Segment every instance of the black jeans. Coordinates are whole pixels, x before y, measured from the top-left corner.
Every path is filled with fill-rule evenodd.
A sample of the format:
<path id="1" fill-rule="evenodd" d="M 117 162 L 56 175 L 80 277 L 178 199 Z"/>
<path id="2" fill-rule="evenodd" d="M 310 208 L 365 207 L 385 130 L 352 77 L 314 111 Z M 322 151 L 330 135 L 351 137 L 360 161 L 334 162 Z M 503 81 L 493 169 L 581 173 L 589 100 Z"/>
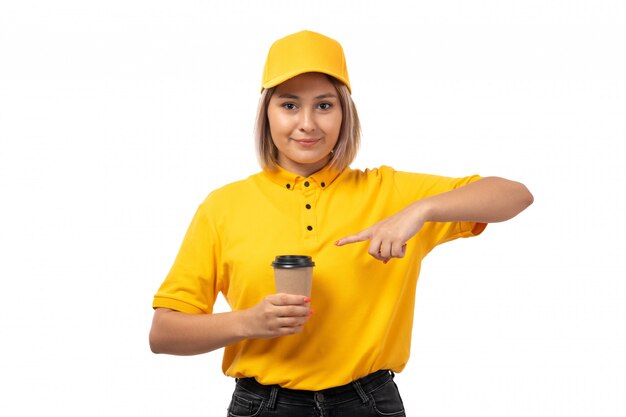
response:
<path id="1" fill-rule="evenodd" d="M 404 417 L 405 413 L 402 401 L 396 385 L 393 380 L 393 372 L 381 370 L 345 385 L 320 391 L 306 391 L 285 389 L 278 386 L 268 386 L 259 384 L 254 378 L 248 378 L 238 379 L 228 411 L 228 417 L 340 417 L 374 417 L 383 416 Z"/>

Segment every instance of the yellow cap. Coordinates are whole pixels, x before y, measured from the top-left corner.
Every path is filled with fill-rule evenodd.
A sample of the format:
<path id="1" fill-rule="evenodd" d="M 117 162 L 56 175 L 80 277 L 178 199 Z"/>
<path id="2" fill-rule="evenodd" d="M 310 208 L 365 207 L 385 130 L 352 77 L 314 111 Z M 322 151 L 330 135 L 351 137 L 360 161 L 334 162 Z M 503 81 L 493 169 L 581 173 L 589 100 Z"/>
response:
<path id="1" fill-rule="evenodd" d="M 274 42 L 269 51 L 263 73 L 262 88 L 271 88 L 298 75 L 309 72 L 319 72 L 332 76 L 345 84 L 351 92 L 344 52 L 341 45 L 335 40 L 315 32 L 305 30 L 287 36 Z"/>

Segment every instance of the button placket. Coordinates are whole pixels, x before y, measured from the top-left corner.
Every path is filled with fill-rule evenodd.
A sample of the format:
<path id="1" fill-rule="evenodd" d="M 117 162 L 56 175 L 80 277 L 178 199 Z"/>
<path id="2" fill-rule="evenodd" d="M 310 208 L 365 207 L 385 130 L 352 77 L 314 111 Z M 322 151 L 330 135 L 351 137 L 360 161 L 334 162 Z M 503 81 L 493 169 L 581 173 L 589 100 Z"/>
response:
<path id="1" fill-rule="evenodd" d="M 303 213 L 302 217 L 304 222 L 303 225 L 305 236 L 307 238 L 312 238 L 316 236 L 317 232 L 316 217 L 314 208 L 316 197 L 318 190 L 313 181 L 309 180 L 305 180 L 303 183 L 302 194 L 303 198 L 302 209 Z"/>

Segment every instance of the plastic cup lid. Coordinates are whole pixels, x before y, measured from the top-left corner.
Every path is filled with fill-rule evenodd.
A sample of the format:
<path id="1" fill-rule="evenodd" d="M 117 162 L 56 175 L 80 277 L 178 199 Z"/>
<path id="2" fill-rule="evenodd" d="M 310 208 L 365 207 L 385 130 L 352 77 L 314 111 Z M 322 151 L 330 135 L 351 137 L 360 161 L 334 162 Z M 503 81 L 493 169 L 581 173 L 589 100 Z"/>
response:
<path id="1" fill-rule="evenodd" d="M 283 269 L 311 267 L 315 266 L 311 256 L 297 255 L 280 255 L 282 256 L 277 256 L 271 265 L 275 268 Z"/>

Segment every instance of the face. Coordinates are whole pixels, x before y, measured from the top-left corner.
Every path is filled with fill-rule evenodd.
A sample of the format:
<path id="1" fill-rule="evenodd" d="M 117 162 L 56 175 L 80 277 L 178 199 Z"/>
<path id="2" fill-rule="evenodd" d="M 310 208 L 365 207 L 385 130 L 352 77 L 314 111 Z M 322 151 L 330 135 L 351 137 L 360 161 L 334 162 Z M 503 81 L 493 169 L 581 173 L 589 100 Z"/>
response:
<path id="1" fill-rule="evenodd" d="M 342 109 L 337 91 L 326 75 L 318 73 L 305 73 L 288 80 L 276 87 L 269 103 L 267 112 L 272 139 L 278 150 L 278 164 L 283 168 L 291 172 L 304 176 L 308 176 L 318 171 L 326 165 L 331 157 L 330 153 L 334 148 L 338 140 L 342 121 Z"/>

